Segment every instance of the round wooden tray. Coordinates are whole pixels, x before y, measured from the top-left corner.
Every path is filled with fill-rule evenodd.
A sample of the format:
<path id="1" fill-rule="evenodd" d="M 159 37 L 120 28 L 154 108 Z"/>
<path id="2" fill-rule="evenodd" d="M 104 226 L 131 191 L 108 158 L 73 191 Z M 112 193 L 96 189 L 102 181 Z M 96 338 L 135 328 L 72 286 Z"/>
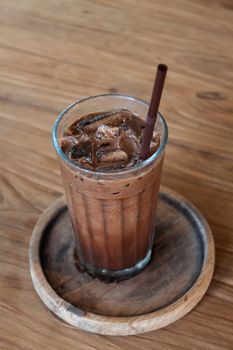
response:
<path id="1" fill-rule="evenodd" d="M 101 334 L 116 335 L 131 335 L 146 332 L 164 327 L 185 315 L 198 303 L 205 293 L 211 280 L 214 268 L 214 243 L 210 228 L 205 220 L 197 210 L 182 197 L 169 190 L 162 188 L 159 197 L 155 243 L 151 261 L 144 271 L 129 280 L 107 284 L 91 277 L 86 273 L 81 273 L 75 265 L 73 232 L 64 197 L 56 201 L 43 213 L 34 229 L 30 244 L 30 268 L 33 284 L 39 296 L 46 306 L 56 315 L 73 326 L 88 331 Z"/>

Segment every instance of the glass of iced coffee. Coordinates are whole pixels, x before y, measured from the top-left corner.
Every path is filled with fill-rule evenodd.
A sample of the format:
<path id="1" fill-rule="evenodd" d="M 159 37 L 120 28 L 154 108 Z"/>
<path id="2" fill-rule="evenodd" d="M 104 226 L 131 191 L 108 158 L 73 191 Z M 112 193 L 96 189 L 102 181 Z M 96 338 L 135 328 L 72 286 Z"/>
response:
<path id="1" fill-rule="evenodd" d="M 106 94 L 86 98 L 76 102 L 63 111 L 55 122 L 53 130 L 53 142 L 57 153 L 64 185 L 67 204 L 73 227 L 75 237 L 77 257 L 80 267 L 94 277 L 110 281 L 126 279 L 140 272 L 150 261 L 154 237 L 156 209 L 163 161 L 168 132 L 165 120 L 159 112 L 155 125 L 147 159 L 139 160 L 139 151 L 149 105 L 142 100 L 127 96 L 115 94 Z"/>

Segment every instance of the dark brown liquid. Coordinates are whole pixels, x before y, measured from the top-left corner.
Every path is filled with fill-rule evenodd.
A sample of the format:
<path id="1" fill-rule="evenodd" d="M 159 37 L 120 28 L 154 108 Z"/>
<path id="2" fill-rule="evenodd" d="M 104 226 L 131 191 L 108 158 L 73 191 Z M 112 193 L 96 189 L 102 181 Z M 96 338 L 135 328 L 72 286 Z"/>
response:
<path id="1" fill-rule="evenodd" d="M 145 125 L 145 121 L 128 109 L 118 109 L 108 112 L 95 113 L 89 114 L 76 121 L 65 131 L 64 136 L 61 141 L 61 147 L 63 151 L 69 158 L 74 163 L 82 167 L 96 171 L 102 171 L 107 172 L 120 170 L 131 167 L 140 162 L 139 157 L 139 150 L 142 140 L 142 136 Z M 154 133 L 151 144 L 150 155 L 155 152 L 159 145 L 159 135 Z"/>

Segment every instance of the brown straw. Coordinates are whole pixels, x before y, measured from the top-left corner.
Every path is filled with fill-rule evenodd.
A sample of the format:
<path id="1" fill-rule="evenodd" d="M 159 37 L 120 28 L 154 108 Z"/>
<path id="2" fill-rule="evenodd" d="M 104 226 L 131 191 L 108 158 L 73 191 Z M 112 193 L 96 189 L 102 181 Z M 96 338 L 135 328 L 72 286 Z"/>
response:
<path id="1" fill-rule="evenodd" d="M 165 80 L 167 71 L 167 66 L 163 64 L 159 64 L 157 68 L 157 72 L 154 84 L 151 100 L 147 117 L 146 122 L 145 128 L 143 134 L 142 142 L 140 150 L 139 159 L 144 160 L 148 157 L 149 153 L 151 140 L 153 135 L 154 126 L 156 121 L 161 97 Z"/>

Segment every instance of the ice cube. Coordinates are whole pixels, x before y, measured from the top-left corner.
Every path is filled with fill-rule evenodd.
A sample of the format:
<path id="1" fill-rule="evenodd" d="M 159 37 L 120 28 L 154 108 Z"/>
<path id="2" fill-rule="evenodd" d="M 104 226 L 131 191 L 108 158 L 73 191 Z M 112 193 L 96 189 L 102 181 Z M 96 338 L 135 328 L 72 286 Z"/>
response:
<path id="1" fill-rule="evenodd" d="M 128 157 L 126 153 L 120 149 L 118 149 L 112 152 L 100 152 L 100 151 L 96 153 L 97 161 L 100 163 L 113 163 L 113 164 L 117 162 L 126 162 L 128 159 Z"/>
<path id="2" fill-rule="evenodd" d="M 95 146 L 96 150 L 107 151 L 113 151 L 119 148 L 120 135 L 122 130 L 120 129 L 122 128 L 114 127 L 110 127 L 106 125 L 100 125 L 96 131 L 94 138 Z"/>
<path id="3" fill-rule="evenodd" d="M 150 155 L 151 155 L 159 148 L 160 142 L 160 138 L 159 134 L 157 134 L 154 130 L 152 138 L 150 145 Z"/>
<path id="4" fill-rule="evenodd" d="M 77 143 L 70 149 L 69 154 L 68 153 L 70 159 L 73 160 L 79 159 L 83 157 L 87 158 L 91 158 L 92 151 L 91 142 L 89 138 L 83 137 L 81 139 L 77 140 Z"/>
<path id="5" fill-rule="evenodd" d="M 99 126 L 104 125 L 108 125 L 115 126 L 120 125 L 123 123 L 132 119 L 132 112 L 126 109 L 119 109 L 121 110 L 116 109 L 116 110 L 110 112 L 106 112 L 95 116 L 92 121 L 85 121 L 81 124 L 80 122 L 80 124 L 85 132 L 92 132 L 96 130 Z"/>
<path id="6" fill-rule="evenodd" d="M 100 125 L 97 129 L 95 134 L 95 138 L 98 139 L 105 139 L 114 138 L 119 136 L 121 132 L 121 129 L 118 127 L 110 127 L 106 125 Z"/>
<path id="7" fill-rule="evenodd" d="M 127 153 L 128 156 L 130 156 L 134 155 L 138 153 L 139 145 L 139 144 L 138 140 L 136 136 L 132 131 L 133 130 L 129 130 L 122 133 L 120 141 L 120 147 L 123 151 Z"/>
<path id="8" fill-rule="evenodd" d="M 60 142 L 61 148 L 64 153 L 68 153 L 72 147 L 78 143 L 77 139 L 75 137 L 71 136 L 64 136 L 61 140 Z"/>

